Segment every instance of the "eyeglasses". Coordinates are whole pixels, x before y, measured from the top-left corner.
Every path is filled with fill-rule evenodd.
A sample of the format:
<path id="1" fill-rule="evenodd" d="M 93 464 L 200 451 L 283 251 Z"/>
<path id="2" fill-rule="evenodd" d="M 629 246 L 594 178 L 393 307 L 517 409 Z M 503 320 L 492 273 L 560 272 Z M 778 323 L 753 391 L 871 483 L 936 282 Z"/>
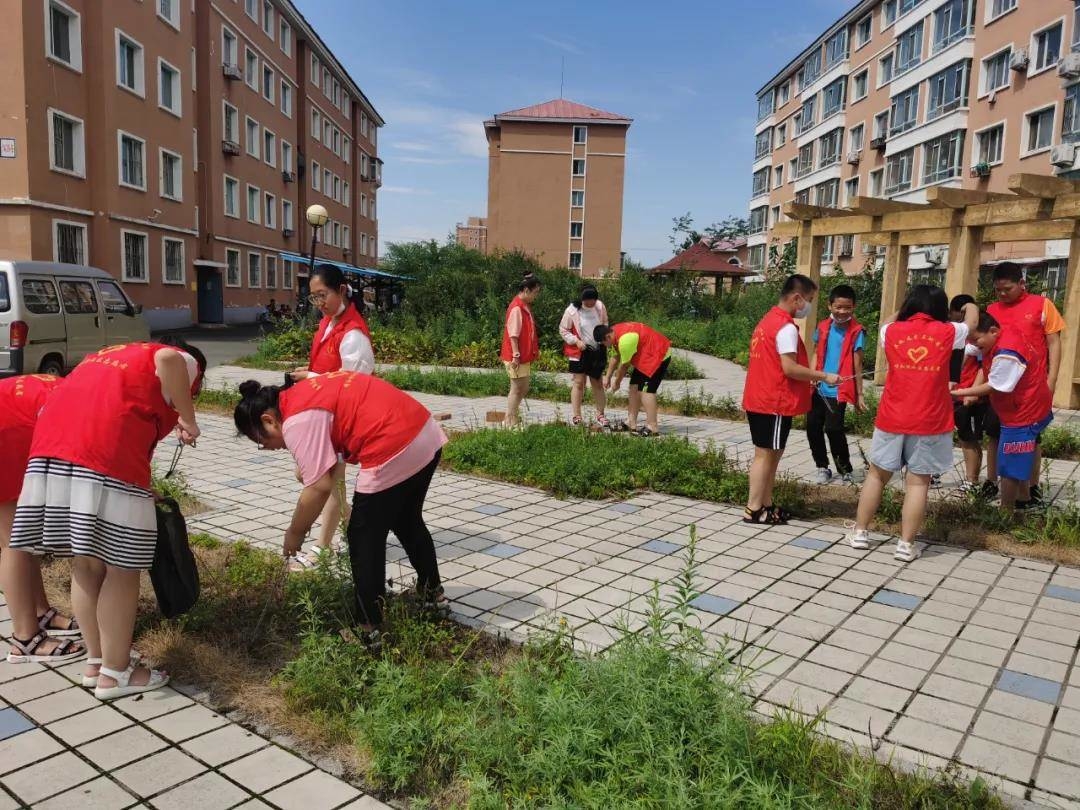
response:
<path id="1" fill-rule="evenodd" d="M 308 295 L 307 299 L 311 304 L 318 305 L 326 302 L 328 298 L 328 292 L 322 292 L 320 293 L 312 294 Z"/>

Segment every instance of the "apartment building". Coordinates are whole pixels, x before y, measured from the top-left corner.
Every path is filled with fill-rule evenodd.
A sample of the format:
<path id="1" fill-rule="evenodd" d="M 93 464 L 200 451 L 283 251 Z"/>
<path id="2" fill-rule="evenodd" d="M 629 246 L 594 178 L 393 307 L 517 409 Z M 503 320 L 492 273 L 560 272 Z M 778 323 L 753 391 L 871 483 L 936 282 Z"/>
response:
<path id="1" fill-rule="evenodd" d="M 782 205 L 792 201 L 839 208 L 858 195 L 908 202 L 925 202 L 927 188 L 937 185 L 1004 193 L 1010 173 L 1071 174 L 1077 165 L 1075 144 L 1080 138 L 1080 55 L 1071 51 L 1080 45 L 1080 3 L 1069 0 L 867 0 L 860 2 L 768 81 L 759 93 L 750 211 L 750 265 L 759 269 L 767 260 L 770 228 L 783 218 Z M 1068 242 L 987 245 L 983 259 L 1018 258 L 1045 273 L 1049 284 L 1062 285 Z M 850 236 L 837 236 L 826 244 L 823 272 L 838 264 L 847 272 L 858 272 L 877 252 Z M 947 252 L 938 245 L 912 251 L 912 269 L 945 267 Z"/>
<path id="2" fill-rule="evenodd" d="M 557 100 L 501 113 L 484 123 L 489 147 L 487 242 L 489 249 L 523 250 L 549 267 L 567 267 L 591 278 L 621 269 L 621 242 L 626 136 L 632 119 L 562 99 Z"/>
<path id="3" fill-rule="evenodd" d="M 7 90 L 0 99 L 4 145 L 0 166 L 0 253 L 6 258 L 52 260 L 96 265 L 114 273 L 132 299 L 142 304 L 153 328 L 253 320 L 271 299 L 295 304 L 302 264 L 295 257 L 310 250 L 310 230 L 303 213 L 314 201 L 325 205 L 331 219 L 320 234 L 319 257 L 369 268 L 377 263 L 376 191 L 382 179 L 375 132 L 385 122 L 296 8 L 286 0 L 114 0 L 35 0 L 12 5 L 0 38 Z"/>
<path id="4" fill-rule="evenodd" d="M 465 247 L 487 254 L 487 219 L 483 217 L 468 217 L 466 224 L 457 223 L 455 233 L 456 243 Z"/>

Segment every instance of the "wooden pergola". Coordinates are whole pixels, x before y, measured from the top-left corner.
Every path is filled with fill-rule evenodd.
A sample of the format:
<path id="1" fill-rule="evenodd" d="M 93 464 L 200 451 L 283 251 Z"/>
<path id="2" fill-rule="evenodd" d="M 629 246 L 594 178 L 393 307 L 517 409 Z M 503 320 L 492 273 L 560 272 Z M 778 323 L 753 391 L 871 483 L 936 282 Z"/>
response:
<path id="1" fill-rule="evenodd" d="M 857 234 L 864 244 L 886 247 L 881 310 L 883 318 L 897 310 L 907 294 L 909 252 L 912 246 L 949 245 L 949 261 L 945 277 L 945 289 L 949 296 L 978 290 L 982 245 L 991 243 L 1070 239 L 1065 310 L 1068 326 L 1062 338 L 1062 362 L 1055 395 L 1055 406 L 1065 408 L 1080 407 L 1080 317 L 1080 233 L 1080 183 L 1050 176 L 1022 174 L 1009 176 L 1008 187 L 1012 193 L 996 193 L 936 186 L 927 191 L 927 204 L 907 203 L 868 197 L 855 197 L 845 210 L 790 202 L 782 208 L 788 220 L 773 226 L 772 235 L 781 239 L 798 238 L 797 271 L 819 282 L 826 238 Z M 883 382 L 885 360 L 879 346 L 876 382 Z M 805 339 L 817 323 L 814 312 L 802 324 Z"/>

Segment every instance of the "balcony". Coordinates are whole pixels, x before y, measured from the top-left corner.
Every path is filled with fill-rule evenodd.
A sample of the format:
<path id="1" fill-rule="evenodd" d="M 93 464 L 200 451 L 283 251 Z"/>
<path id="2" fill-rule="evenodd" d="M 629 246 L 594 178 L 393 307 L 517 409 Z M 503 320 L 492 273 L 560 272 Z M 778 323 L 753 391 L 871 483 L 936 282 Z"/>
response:
<path id="1" fill-rule="evenodd" d="M 222 72 L 224 77 L 228 80 L 242 80 L 243 76 L 242 72 L 238 65 L 228 64 L 227 63 L 222 65 Z"/>
<path id="2" fill-rule="evenodd" d="M 295 182 L 296 178 L 296 174 L 294 172 L 283 170 L 282 173 L 282 178 L 283 182 L 288 183 Z"/>
<path id="3" fill-rule="evenodd" d="M 222 150 L 225 155 L 233 156 L 237 156 L 241 155 L 241 148 L 240 144 L 234 141 L 226 139 L 222 141 Z"/>
<path id="4" fill-rule="evenodd" d="M 966 37 L 974 35 L 974 27 L 969 25 L 952 31 L 943 33 L 940 37 L 935 39 L 931 48 L 931 55 L 935 55 L 941 51 L 958 42 Z"/>

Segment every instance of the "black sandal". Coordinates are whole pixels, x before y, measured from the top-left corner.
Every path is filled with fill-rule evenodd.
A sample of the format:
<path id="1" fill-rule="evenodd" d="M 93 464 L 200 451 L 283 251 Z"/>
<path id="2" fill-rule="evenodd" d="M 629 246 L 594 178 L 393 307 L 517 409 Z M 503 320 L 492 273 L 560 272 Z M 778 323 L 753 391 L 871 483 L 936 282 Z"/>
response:
<path id="1" fill-rule="evenodd" d="M 775 525 L 786 525 L 788 521 L 794 518 L 794 514 L 790 511 L 781 507 L 773 505 L 766 507 L 773 518 L 772 523 Z"/>
<path id="2" fill-rule="evenodd" d="M 646 426 L 643 426 L 638 428 L 635 432 L 638 436 L 646 438 L 653 437 L 658 435 L 658 431 L 654 431 Z"/>
<path id="3" fill-rule="evenodd" d="M 631 430 L 628 424 L 623 420 L 621 420 L 610 427 L 613 432 L 630 432 Z"/>
<path id="4" fill-rule="evenodd" d="M 6 661 L 11 664 L 32 663 L 41 663 L 54 664 L 72 661 L 84 655 L 87 651 L 78 640 L 70 638 L 57 642 L 56 646 L 48 653 L 36 653 L 42 643 L 51 638 L 43 630 L 30 639 L 25 641 L 12 636 L 11 644 L 18 649 L 19 653 L 8 652 Z M 79 645 L 77 650 L 71 652 L 72 645 Z"/>
<path id="5" fill-rule="evenodd" d="M 769 524 L 771 515 L 769 508 L 764 506 L 752 511 L 748 506 L 744 510 L 744 515 L 741 522 L 750 524 L 765 525 Z"/>
<path id="6" fill-rule="evenodd" d="M 38 626 L 39 630 L 46 633 L 50 636 L 61 637 L 76 636 L 81 635 L 81 630 L 75 617 L 69 618 L 68 628 L 55 628 L 51 627 L 51 623 L 56 617 L 60 615 L 56 609 L 50 607 L 42 616 L 38 617 Z"/>

